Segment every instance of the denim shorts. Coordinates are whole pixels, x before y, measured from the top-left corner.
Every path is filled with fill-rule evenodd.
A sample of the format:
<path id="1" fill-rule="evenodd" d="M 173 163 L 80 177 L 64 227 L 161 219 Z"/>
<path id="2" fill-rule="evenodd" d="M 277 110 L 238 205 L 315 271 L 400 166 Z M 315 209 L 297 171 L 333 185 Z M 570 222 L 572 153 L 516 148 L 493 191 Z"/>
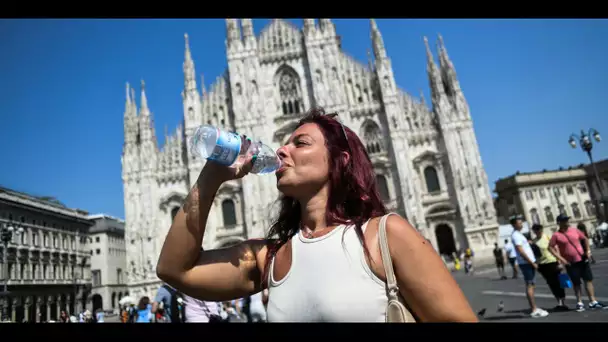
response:
<path id="1" fill-rule="evenodd" d="M 520 264 L 519 267 L 523 276 L 524 280 L 527 285 L 534 285 L 535 283 L 535 279 L 536 271 L 534 267 L 532 265 L 528 264 Z"/>

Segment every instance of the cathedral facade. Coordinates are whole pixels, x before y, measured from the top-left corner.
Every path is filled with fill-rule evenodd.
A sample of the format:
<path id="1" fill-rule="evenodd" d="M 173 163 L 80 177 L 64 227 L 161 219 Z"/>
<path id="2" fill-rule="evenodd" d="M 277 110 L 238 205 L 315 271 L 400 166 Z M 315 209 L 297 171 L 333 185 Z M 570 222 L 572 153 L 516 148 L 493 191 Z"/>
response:
<path id="1" fill-rule="evenodd" d="M 225 73 L 217 77 L 209 89 L 197 86 L 195 68 L 187 34 L 185 46 L 183 104 L 183 123 L 171 134 L 166 134 L 164 146 L 159 147 L 143 83 L 138 107 L 133 89 L 127 86 L 124 126 L 125 137 L 122 158 L 125 210 L 127 257 L 127 276 L 130 292 L 133 296 L 154 295 L 160 283 L 154 272 L 159 253 L 173 218 L 196 180 L 205 161 L 197 158 L 189 151 L 188 142 L 197 126 L 206 123 L 254 137 L 276 149 L 285 143 L 297 122 L 310 107 L 321 106 L 328 112 L 337 112 L 344 123 L 360 135 L 373 162 L 380 192 L 388 208 L 404 216 L 444 255 L 469 247 L 474 250 L 476 257 L 489 257 L 498 236 L 498 225 L 486 173 L 483 166 L 467 102 L 460 87 L 456 71 L 439 36 L 437 65 L 426 39 L 427 67 L 432 96 L 430 108 L 422 96 L 415 99 L 396 85 L 390 59 L 375 21 L 371 19 L 371 42 L 373 53 L 366 64 L 356 61 L 343 50 L 333 22 L 328 19 L 305 19 L 302 30 L 283 20 L 275 19 L 256 38 L 251 19 L 226 19 L 226 48 L 228 67 Z M 278 194 L 275 175 L 251 175 L 242 179 L 225 183 L 218 192 L 209 216 L 203 248 L 217 248 L 264 235 L 271 224 Z"/>

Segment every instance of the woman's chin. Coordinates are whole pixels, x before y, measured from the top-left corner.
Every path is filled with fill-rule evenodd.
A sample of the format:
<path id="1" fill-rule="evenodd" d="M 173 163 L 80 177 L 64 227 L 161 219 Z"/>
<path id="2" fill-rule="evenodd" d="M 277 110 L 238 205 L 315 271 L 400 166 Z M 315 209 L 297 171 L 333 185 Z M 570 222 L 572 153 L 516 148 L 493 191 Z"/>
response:
<path id="1" fill-rule="evenodd" d="M 280 178 L 278 179 L 277 180 L 277 185 L 276 183 L 277 188 L 279 191 L 280 192 L 285 195 L 285 194 L 290 191 L 288 190 L 290 187 L 288 182 Z"/>
<path id="2" fill-rule="evenodd" d="M 277 188 L 279 192 L 285 196 L 293 197 L 293 195 L 295 186 L 296 185 L 291 182 L 285 177 L 280 177 L 282 178 L 277 179 Z"/>

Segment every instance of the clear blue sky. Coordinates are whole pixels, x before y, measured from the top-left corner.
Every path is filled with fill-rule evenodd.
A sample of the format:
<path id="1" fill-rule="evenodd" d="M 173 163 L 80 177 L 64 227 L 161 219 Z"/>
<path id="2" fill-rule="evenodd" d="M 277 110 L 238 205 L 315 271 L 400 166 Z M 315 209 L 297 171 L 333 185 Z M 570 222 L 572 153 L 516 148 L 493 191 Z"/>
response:
<path id="1" fill-rule="evenodd" d="M 149 103 L 154 115 L 159 143 L 163 144 L 164 126 L 174 129 L 182 117 L 181 91 L 183 87 L 184 32 L 189 33 L 197 74 L 204 73 L 207 86 L 226 68 L 224 19 L 190 20 L 0 20 L 0 90 L 0 142 L 1 149 L 0 185 L 37 195 L 54 196 L 69 206 L 124 217 L 120 161 L 123 141 L 123 114 L 125 99 L 125 82 L 139 86 L 140 79 L 145 79 Z M 495 180 L 519 171 L 530 171 L 554 168 L 586 162 L 586 156 L 578 149 L 573 151 L 567 143 L 570 133 L 593 126 L 608 137 L 608 68 L 606 64 L 608 21 L 602 20 L 378 20 L 399 86 L 416 95 L 422 88 L 429 99 L 423 36 L 427 34 L 433 46 L 438 32 L 442 34 L 470 105 L 483 160 L 493 189 Z M 334 20 L 346 51 L 366 63 L 366 51 L 371 45 L 369 39 L 369 20 Z M 608 140 L 596 145 L 595 155 L 599 160 L 608 157 Z M 269 20 L 254 20 L 255 29 L 258 33 Z M 302 20 L 293 20 L 299 27 Z"/>

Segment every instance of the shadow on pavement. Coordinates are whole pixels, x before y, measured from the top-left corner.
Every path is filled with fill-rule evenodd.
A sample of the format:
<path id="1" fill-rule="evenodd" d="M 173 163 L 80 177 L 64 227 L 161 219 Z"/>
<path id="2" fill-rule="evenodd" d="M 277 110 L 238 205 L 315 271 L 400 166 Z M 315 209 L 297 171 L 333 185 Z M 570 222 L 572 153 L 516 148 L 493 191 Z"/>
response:
<path id="1" fill-rule="evenodd" d="M 531 309 L 519 309 L 515 310 L 505 310 L 504 313 L 507 314 L 525 314 L 531 311 L 529 310 Z M 547 311 L 549 312 L 548 309 Z"/>
<path id="2" fill-rule="evenodd" d="M 519 309 L 517 310 L 505 310 L 504 313 L 507 314 L 526 314 L 530 312 L 530 309 Z M 551 314 L 556 313 L 565 313 L 572 310 L 557 309 L 555 308 L 549 308 L 544 310 Z"/>
<path id="3" fill-rule="evenodd" d="M 494 316 L 484 317 L 479 320 L 483 321 L 494 321 L 510 319 L 519 319 L 528 318 L 529 316 L 521 314 L 522 315 L 508 315 Z"/>
<path id="4" fill-rule="evenodd" d="M 489 316 L 485 317 L 480 317 L 480 321 L 497 321 L 504 320 L 521 319 L 525 319 L 530 318 L 529 313 L 531 309 L 517 309 L 515 310 L 507 310 L 503 311 L 504 315 Z M 560 313 L 564 313 L 568 311 L 558 310 L 552 308 L 546 310 L 549 314 Z"/>

